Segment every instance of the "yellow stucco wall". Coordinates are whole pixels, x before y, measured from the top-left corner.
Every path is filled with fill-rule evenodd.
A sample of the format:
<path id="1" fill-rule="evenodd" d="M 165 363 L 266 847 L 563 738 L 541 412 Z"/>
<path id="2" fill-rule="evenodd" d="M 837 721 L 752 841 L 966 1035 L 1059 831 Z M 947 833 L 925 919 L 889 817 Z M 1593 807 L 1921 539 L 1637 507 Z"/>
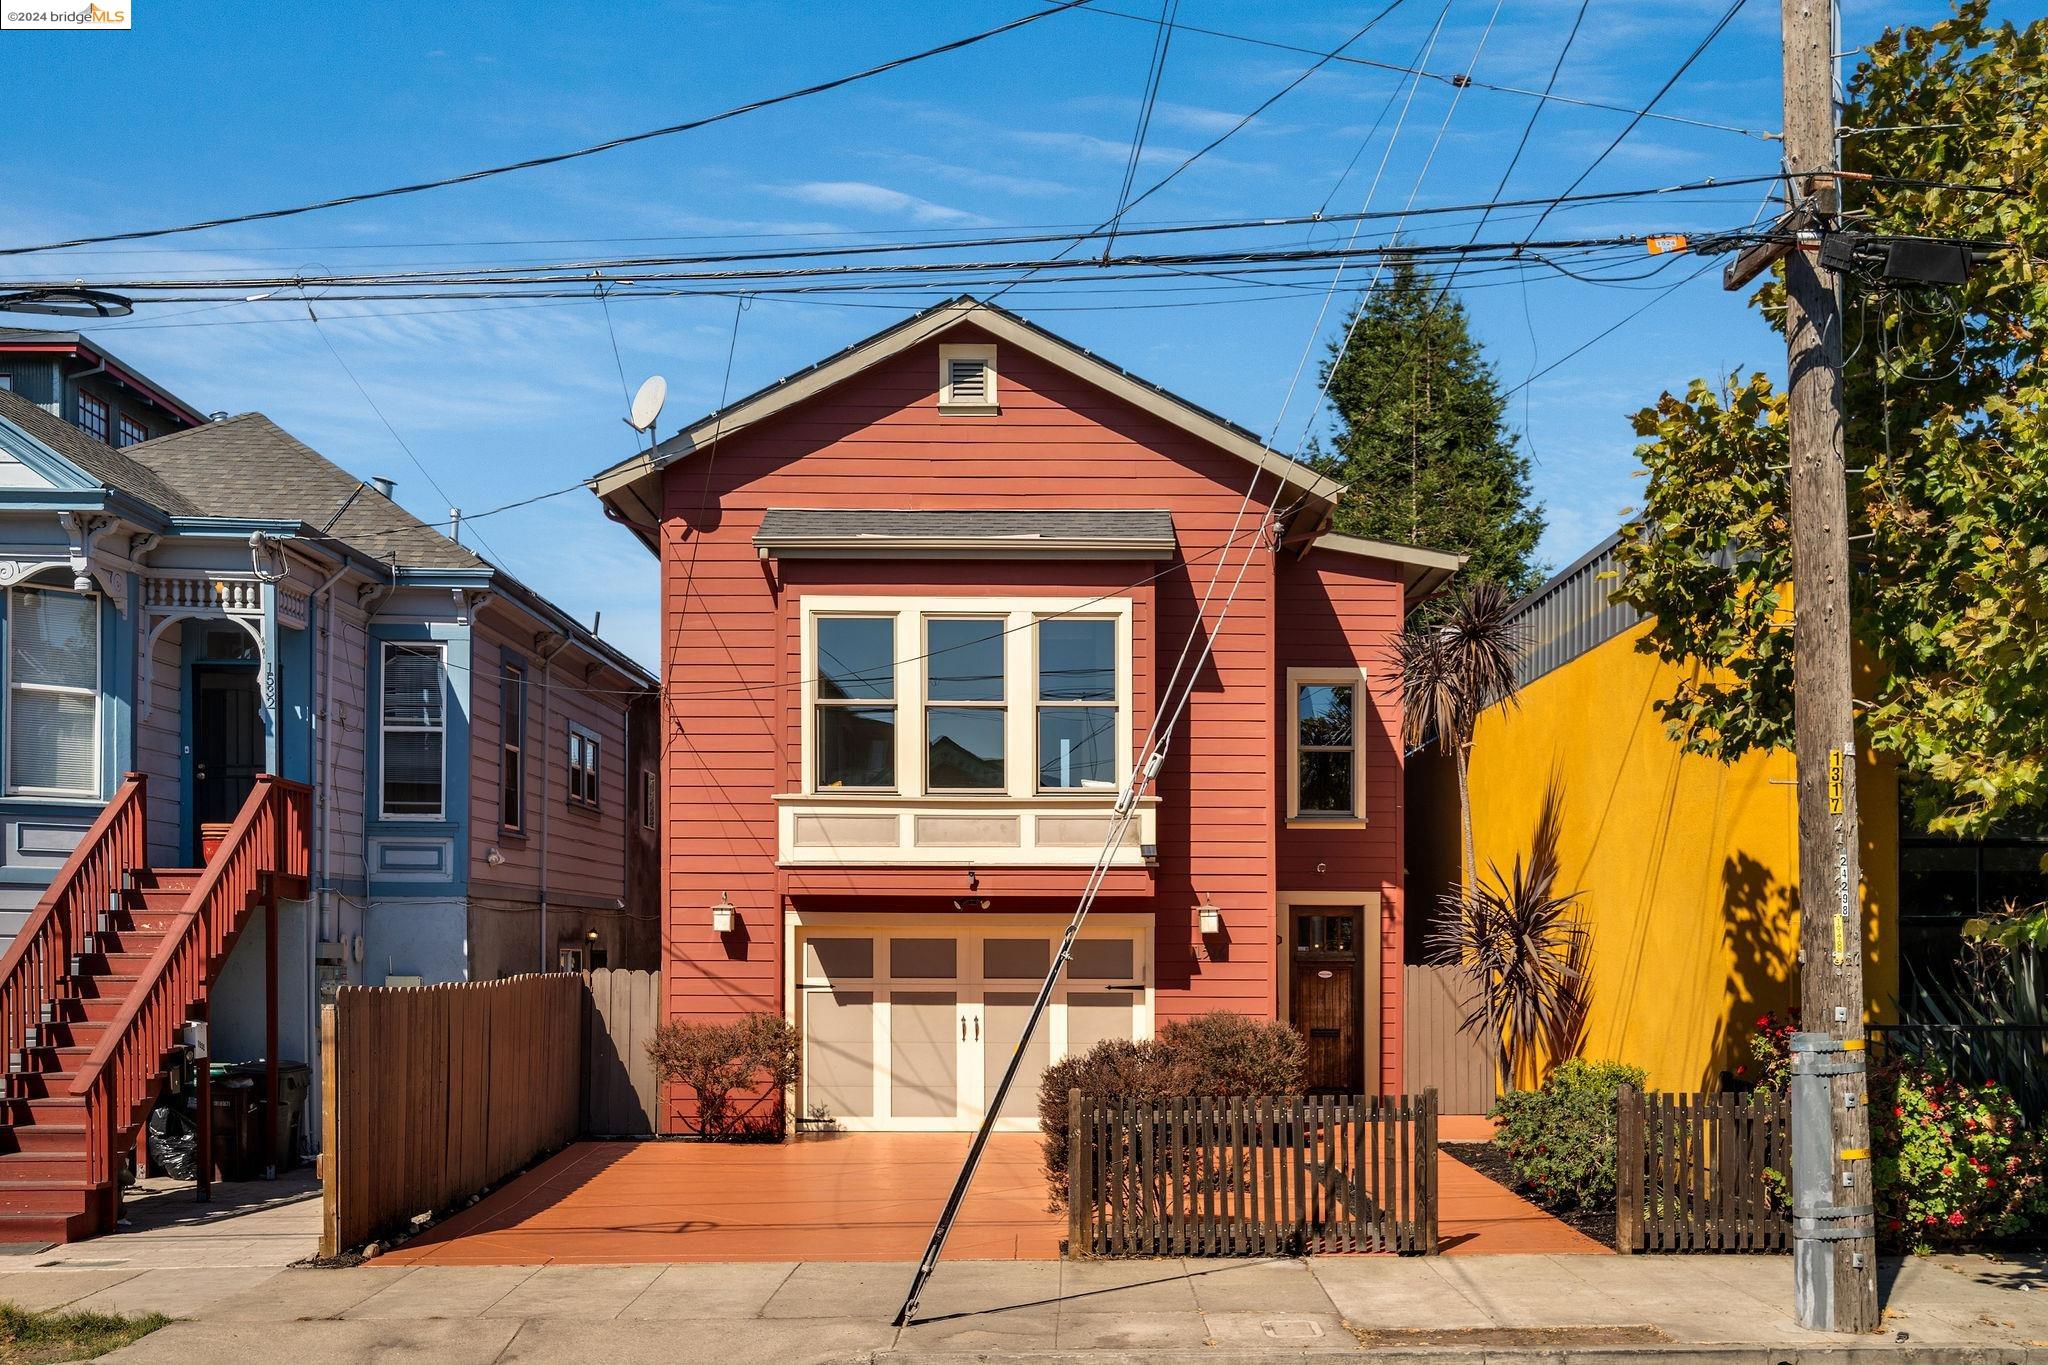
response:
<path id="1" fill-rule="evenodd" d="M 1653 1087 L 1689 1091 L 1710 1085 L 1738 1060 L 1757 1015 L 1795 1000 L 1797 837 L 1791 754 L 1752 754 L 1731 765 L 1687 753 L 1669 739 L 1653 702 L 1670 696 L 1680 672 L 1635 648 L 1644 624 L 1532 682 L 1515 711 L 1490 711 L 1477 730 L 1471 772 L 1475 841 L 1482 877 L 1490 859 L 1506 871 L 1518 853 L 1527 860 L 1548 789 L 1558 800 L 1558 890 L 1582 892 L 1582 915 L 1592 934 L 1591 1009 L 1584 1056 L 1642 1065 Z M 1891 764 L 1859 764 L 1868 983 L 1874 1008 L 1886 1014 L 1896 991 L 1897 795 Z"/>

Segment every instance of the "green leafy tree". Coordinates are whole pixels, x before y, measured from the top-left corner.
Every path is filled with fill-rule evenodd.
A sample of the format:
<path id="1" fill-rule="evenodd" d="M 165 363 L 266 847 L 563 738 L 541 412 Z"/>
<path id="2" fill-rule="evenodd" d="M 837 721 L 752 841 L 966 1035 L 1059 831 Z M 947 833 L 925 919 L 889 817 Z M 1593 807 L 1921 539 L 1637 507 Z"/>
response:
<path id="1" fill-rule="evenodd" d="M 1465 579 L 1497 582 L 1517 597 L 1543 576 L 1531 558 L 1545 519 L 1531 502 L 1527 462 L 1503 422 L 1505 405 L 1493 373 L 1470 332 L 1463 306 L 1431 276 L 1401 259 L 1386 282 L 1369 293 L 1324 363 L 1323 378 L 1338 427 L 1329 447 L 1318 452 L 1318 465 L 1349 487 L 1336 513 L 1336 529 L 1343 533 L 1468 555 Z"/>
<path id="2" fill-rule="evenodd" d="M 2048 147 L 2048 112 L 2040 107 L 2048 71 L 2048 22 L 1989 24 L 1985 0 L 1965 0 L 1947 21 L 1887 33 L 1868 49 L 1849 86 L 1845 163 L 1849 202 L 1856 230 L 2002 244 L 1976 261 L 1966 287 L 1939 290 L 1858 278 L 1847 285 L 1845 389 L 1860 720 L 1870 743 L 1920 778 L 1918 818 L 1935 831 L 1971 835 L 2048 803 L 2048 383 L 2039 328 L 2048 306 L 2048 204 L 2038 191 Z M 1791 743 L 1790 537 L 1784 395 L 1760 373 L 1718 391 L 1701 380 L 1635 416 L 1648 478 L 1645 506 L 1624 542 L 1618 596 L 1655 618 L 1646 646 L 1676 664 L 1703 664 L 1664 707 L 1674 733 L 1698 750 L 1726 757 Z M 1755 306 L 1782 325 L 1783 276 L 1759 290 Z M 1930 185 L 2002 186 L 2002 193 Z"/>

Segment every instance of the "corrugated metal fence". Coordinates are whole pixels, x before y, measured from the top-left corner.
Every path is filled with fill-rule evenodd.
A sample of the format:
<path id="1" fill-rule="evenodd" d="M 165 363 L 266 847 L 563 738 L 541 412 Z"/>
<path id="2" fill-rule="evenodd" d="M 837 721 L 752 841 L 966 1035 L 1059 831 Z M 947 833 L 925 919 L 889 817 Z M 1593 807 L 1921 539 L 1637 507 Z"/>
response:
<path id="1" fill-rule="evenodd" d="M 581 1095 L 581 1030 L 586 992 L 581 976 L 562 974 L 414 988 L 343 987 L 322 1013 L 324 1254 L 330 1256 L 407 1226 L 417 1214 L 440 1211 L 524 1168 L 537 1156 L 565 1145 L 577 1136 Z"/>

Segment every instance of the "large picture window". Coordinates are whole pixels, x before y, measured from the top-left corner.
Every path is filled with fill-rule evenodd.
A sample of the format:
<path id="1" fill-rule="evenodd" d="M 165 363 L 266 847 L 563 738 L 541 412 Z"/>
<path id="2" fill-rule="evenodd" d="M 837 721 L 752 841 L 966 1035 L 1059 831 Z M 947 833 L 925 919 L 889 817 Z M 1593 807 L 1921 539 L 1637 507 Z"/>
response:
<path id="1" fill-rule="evenodd" d="M 1056 617 L 1037 622 L 1037 742 L 1038 784 L 1041 790 L 1078 790 L 1115 788 L 1119 777 L 1119 698 L 1116 621 L 1102 618 Z"/>
<path id="2" fill-rule="evenodd" d="M 1363 817 L 1363 776 L 1359 758 L 1358 714 L 1363 695 L 1363 675 L 1355 669 L 1324 671 L 1289 670 L 1290 779 L 1289 816 L 1305 820 L 1358 819 Z"/>
<path id="3" fill-rule="evenodd" d="M 383 647 L 381 702 L 381 814 L 397 818 L 439 818 L 444 814 L 446 697 L 444 646 L 434 643 L 387 642 Z"/>
<path id="4" fill-rule="evenodd" d="M 17 588 L 8 594 L 7 638 L 8 722 L 6 741 L 8 791 L 19 793 L 93 797 L 99 795 L 99 598 L 59 589 Z"/>
<path id="5" fill-rule="evenodd" d="M 887 616 L 823 616 L 816 619 L 815 785 L 819 789 L 891 789 L 895 788 L 896 697 L 894 647 L 895 620 Z"/>
<path id="6" fill-rule="evenodd" d="M 925 742 L 927 790 L 1003 791 L 1005 784 L 1005 619 L 933 617 L 926 620 L 926 673 Z"/>

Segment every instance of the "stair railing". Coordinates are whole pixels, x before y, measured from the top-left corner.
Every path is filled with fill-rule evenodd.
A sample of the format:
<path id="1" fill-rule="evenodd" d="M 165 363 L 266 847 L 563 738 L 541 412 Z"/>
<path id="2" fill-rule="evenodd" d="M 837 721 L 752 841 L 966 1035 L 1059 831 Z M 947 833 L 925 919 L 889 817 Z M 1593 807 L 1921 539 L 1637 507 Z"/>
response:
<path id="1" fill-rule="evenodd" d="M 102 920 L 117 905 L 128 874 L 146 865 L 146 776 L 131 772 L 75 847 L 0 960 L 0 1043 L 11 1071 L 17 1053 L 25 1066 L 29 1043 L 46 1041 L 37 1031 L 56 1020 L 56 1003 L 70 995 L 68 985 Z"/>
<path id="2" fill-rule="evenodd" d="M 250 795 L 122 1007 L 72 1081 L 71 1094 L 87 1097 L 87 1179 L 94 1185 L 114 1179 L 122 1129 L 140 1120 L 143 1107 L 153 1099 L 165 1059 L 196 1004 L 206 998 L 216 973 L 252 909 L 272 890 L 275 877 L 306 878 L 310 843 L 310 788 L 272 775 L 259 775 Z"/>

